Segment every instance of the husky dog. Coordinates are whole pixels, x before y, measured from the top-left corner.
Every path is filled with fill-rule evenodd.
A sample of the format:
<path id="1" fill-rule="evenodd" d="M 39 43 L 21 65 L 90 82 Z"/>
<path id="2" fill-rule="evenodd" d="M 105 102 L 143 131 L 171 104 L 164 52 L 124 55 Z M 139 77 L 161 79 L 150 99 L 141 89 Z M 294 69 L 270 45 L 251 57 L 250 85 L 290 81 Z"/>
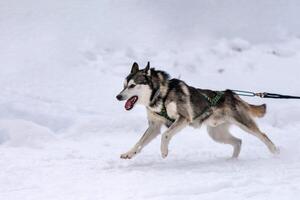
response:
<path id="1" fill-rule="evenodd" d="M 161 154 L 164 159 L 168 154 L 168 145 L 173 136 L 185 127 L 189 125 L 195 127 L 199 127 L 203 124 L 207 125 L 207 130 L 212 139 L 217 142 L 232 145 L 233 149 L 232 157 L 237 158 L 240 152 L 242 143 L 241 139 L 234 137 L 229 131 L 229 125 L 234 124 L 261 140 L 268 148 L 274 154 L 279 152 L 277 148 L 265 133 L 261 132 L 254 121 L 252 117 L 263 117 L 266 112 L 266 105 L 252 105 L 244 101 L 236 94 L 232 90 L 220 91 L 215 91 L 195 88 L 178 79 L 171 79 L 166 72 L 157 70 L 150 68 L 149 61 L 147 65 L 144 69 L 139 69 L 138 63 L 134 63 L 129 74 L 125 80 L 124 84 L 124 88 L 116 97 L 119 101 L 127 100 L 125 104 L 125 109 L 130 110 L 137 104 L 141 104 L 146 107 L 149 127 L 134 147 L 127 152 L 121 155 L 121 159 L 130 159 L 137 154 L 160 133 L 163 124 L 168 128 L 162 135 L 161 140 Z"/>

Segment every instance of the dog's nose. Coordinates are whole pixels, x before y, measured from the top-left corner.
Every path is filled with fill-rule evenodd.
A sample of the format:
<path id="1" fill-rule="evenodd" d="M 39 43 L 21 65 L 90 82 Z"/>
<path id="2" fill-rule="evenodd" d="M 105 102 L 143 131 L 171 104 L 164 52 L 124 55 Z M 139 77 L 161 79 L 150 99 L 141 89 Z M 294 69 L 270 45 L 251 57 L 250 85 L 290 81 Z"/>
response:
<path id="1" fill-rule="evenodd" d="M 118 94 L 120 95 L 118 95 L 115 97 L 119 100 L 122 100 L 122 95 Z"/>

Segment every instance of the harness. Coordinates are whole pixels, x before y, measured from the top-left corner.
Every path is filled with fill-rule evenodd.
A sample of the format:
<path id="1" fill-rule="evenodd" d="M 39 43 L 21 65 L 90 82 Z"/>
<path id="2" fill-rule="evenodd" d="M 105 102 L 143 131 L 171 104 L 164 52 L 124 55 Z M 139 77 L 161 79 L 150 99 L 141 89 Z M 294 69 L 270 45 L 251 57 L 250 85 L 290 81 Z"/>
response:
<path id="1" fill-rule="evenodd" d="M 216 91 L 216 95 L 212 98 L 211 99 L 208 95 L 201 93 L 202 96 L 207 100 L 208 104 L 202 111 L 202 112 L 193 118 L 193 120 L 194 120 L 202 116 L 212 107 L 213 107 L 217 105 L 224 94 L 224 92 L 218 91 Z M 157 112 L 155 113 L 174 123 L 176 120 L 170 117 L 167 113 L 167 111 L 165 105 L 165 101 L 163 101 L 163 103 L 162 108 L 160 112 Z"/>
<path id="2" fill-rule="evenodd" d="M 167 113 L 166 106 L 165 108 L 164 102 L 161 110 L 158 114 L 156 111 L 156 115 L 157 114 L 172 122 L 172 123 L 175 122 L 175 119 L 170 118 L 168 114 Z"/>

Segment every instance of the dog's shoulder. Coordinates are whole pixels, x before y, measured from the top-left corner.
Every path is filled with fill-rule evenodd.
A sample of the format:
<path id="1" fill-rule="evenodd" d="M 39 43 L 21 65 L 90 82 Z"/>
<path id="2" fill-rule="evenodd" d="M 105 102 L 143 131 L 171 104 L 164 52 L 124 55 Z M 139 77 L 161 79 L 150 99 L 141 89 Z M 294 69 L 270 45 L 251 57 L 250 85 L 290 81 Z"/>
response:
<path id="1" fill-rule="evenodd" d="M 183 93 L 184 95 L 188 95 L 189 94 L 189 90 L 190 86 L 189 86 L 183 81 L 179 79 L 177 79 L 173 78 L 175 79 L 170 79 L 169 81 L 168 88 L 169 92 L 174 92 L 178 94 L 182 94 Z"/>

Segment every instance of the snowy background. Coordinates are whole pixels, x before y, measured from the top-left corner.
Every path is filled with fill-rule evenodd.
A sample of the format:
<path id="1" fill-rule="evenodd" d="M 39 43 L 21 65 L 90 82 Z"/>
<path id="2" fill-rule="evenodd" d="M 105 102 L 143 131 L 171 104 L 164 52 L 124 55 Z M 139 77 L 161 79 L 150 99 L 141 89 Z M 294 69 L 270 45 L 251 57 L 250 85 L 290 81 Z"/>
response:
<path id="1" fill-rule="evenodd" d="M 236 128 L 231 129 L 235 135 L 244 140 L 239 160 L 228 160 L 232 151 L 231 147 L 215 143 L 207 136 L 205 128 L 197 129 L 187 128 L 172 140 L 169 157 L 164 160 L 160 157 L 159 137 L 132 160 L 119 160 L 120 154 L 126 152 L 138 140 L 147 126 L 144 107 L 137 107 L 129 112 L 125 112 L 123 102 L 116 101 L 115 96 L 122 88 L 123 80 L 135 60 L 143 67 L 150 60 L 153 67 L 167 71 L 174 77 L 180 77 L 188 83 L 202 88 L 219 89 L 239 89 L 259 92 L 264 91 L 295 95 L 300 95 L 300 2 L 296 0 L 226 0 L 181 1 L 175 0 L 152 1 L 64 0 L 41 1 L 35 0 L 1 0 L 0 5 L 0 200 L 46 200 L 51 199 L 94 200 L 147 199 L 152 200 L 207 199 L 295 199 L 300 196 L 300 100 L 272 100 L 253 98 L 244 98 L 250 103 L 268 103 L 268 112 L 265 118 L 259 120 L 258 124 L 281 149 L 280 156 L 273 156 L 259 140 Z"/>

